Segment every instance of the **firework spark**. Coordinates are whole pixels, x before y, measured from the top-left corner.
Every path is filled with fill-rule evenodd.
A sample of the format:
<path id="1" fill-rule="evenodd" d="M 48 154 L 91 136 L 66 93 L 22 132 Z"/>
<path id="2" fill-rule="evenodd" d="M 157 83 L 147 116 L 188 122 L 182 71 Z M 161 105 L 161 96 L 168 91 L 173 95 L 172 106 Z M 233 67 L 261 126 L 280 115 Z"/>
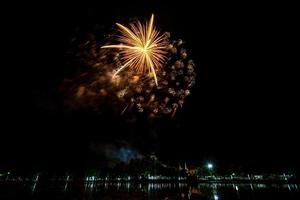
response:
<path id="1" fill-rule="evenodd" d="M 166 59 L 167 47 L 164 35 L 160 34 L 160 32 L 153 26 L 154 20 L 154 16 L 152 13 L 149 23 L 143 24 L 139 21 L 130 24 L 130 29 L 118 23 L 117 24 L 120 30 L 121 36 L 120 34 L 118 41 L 121 43 L 117 45 L 108 45 L 100 47 L 102 48 L 115 48 L 119 49 L 122 56 L 123 64 L 118 70 L 114 73 L 113 78 L 121 71 L 126 68 L 133 70 L 139 73 L 143 73 L 147 72 L 153 76 L 157 86 L 158 84 L 157 78 L 155 70 L 161 68 Z"/>

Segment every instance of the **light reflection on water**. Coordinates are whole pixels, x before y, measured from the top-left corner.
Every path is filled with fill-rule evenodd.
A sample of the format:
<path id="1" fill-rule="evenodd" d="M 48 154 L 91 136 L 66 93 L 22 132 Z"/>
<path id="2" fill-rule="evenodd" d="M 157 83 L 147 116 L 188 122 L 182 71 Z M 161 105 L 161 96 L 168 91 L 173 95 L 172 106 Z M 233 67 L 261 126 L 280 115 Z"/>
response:
<path id="1" fill-rule="evenodd" d="M 3 192 L 6 192 L 5 199 L 67 199 L 88 199 L 92 200 L 105 199 L 161 199 L 165 200 L 178 199 L 206 199 L 215 200 L 260 199 L 299 199 L 298 184 L 257 184 L 247 183 L 243 184 L 225 183 L 201 183 L 194 185 L 190 185 L 186 183 L 142 183 L 120 182 L 77 182 L 68 181 L 64 182 L 53 182 L 40 184 L 36 182 L 29 184 L 23 184 L 23 186 L 18 186 L 18 190 L 25 190 L 19 194 L 27 195 L 27 197 L 20 196 L 15 192 L 15 188 L 9 188 L 4 190 L 0 186 L 0 199 Z M 31 191 L 27 193 L 26 191 Z"/>
<path id="2" fill-rule="evenodd" d="M 240 199 L 240 191 L 253 191 L 251 192 L 262 190 L 279 190 L 298 191 L 298 186 L 295 184 L 253 184 L 249 183 L 243 184 L 217 183 L 200 183 L 196 185 L 191 186 L 186 183 L 150 183 L 146 184 L 138 183 L 133 183 L 127 182 L 123 183 L 119 182 L 115 183 L 110 183 L 106 182 L 98 183 L 91 182 L 91 183 L 84 183 L 85 193 L 93 193 L 98 192 L 110 195 L 111 192 L 116 194 L 120 191 L 120 194 L 125 193 L 141 193 L 149 195 L 155 198 L 158 192 L 161 194 L 166 193 L 171 193 L 180 199 L 191 199 L 194 195 L 194 197 L 205 198 L 210 199 L 219 200 L 221 195 L 222 191 L 228 191 L 236 194 L 236 199 Z"/>

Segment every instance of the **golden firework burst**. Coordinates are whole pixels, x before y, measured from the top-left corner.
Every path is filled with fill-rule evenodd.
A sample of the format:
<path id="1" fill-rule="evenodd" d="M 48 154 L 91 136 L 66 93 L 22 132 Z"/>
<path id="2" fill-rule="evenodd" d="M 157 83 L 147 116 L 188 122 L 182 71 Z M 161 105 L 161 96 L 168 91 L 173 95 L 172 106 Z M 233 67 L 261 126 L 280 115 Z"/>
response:
<path id="1" fill-rule="evenodd" d="M 158 85 L 157 77 L 155 71 L 163 66 L 163 64 L 166 60 L 167 46 L 164 35 L 159 32 L 153 25 L 154 21 L 154 15 L 152 14 L 149 22 L 143 24 L 139 21 L 130 24 L 130 29 L 118 23 L 115 23 L 118 27 L 121 34 L 118 38 L 120 44 L 114 45 L 108 45 L 100 47 L 102 48 L 115 48 L 120 49 L 120 54 L 122 57 L 123 65 L 114 73 L 113 78 L 121 71 L 126 68 L 133 70 L 139 73 L 144 73 L 146 72 L 153 75 L 156 85 Z"/>

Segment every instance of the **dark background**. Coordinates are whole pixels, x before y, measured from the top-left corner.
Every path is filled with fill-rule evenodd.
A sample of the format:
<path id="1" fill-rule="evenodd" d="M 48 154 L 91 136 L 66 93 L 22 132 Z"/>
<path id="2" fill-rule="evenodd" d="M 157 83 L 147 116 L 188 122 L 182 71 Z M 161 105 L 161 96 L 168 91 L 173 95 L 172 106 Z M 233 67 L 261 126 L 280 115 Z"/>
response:
<path id="1" fill-rule="evenodd" d="M 230 166 L 263 171 L 293 171 L 297 169 L 297 149 L 299 128 L 298 123 L 299 118 L 297 94 L 299 90 L 296 84 L 296 54 L 293 34 L 295 15 L 293 5 L 267 4 L 233 4 L 224 3 L 200 4 L 187 1 L 172 2 L 138 1 L 131 2 L 101 1 L 93 2 L 62 4 L 58 3 L 46 4 L 17 4 L 9 6 L 4 30 L 8 33 L 4 38 L 6 51 L 2 65 L 2 91 L 0 163 L 0 169 L 7 169 L 19 171 L 34 170 L 83 170 L 98 158 L 90 150 L 91 143 L 109 143 L 118 140 L 125 141 L 145 154 L 155 151 L 160 159 L 170 162 L 185 161 L 196 164 L 211 160 L 222 169 Z M 162 30 L 171 32 L 172 36 L 186 40 L 189 53 L 197 65 L 197 83 L 184 107 L 175 120 L 162 120 L 158 123 L 151 124 L 142 120 L 135 124 L 128 124 L 117 117 L 100 117 L 93 113 L 85 112 L 65 112 L 61 96 L 56 90 L 71 70 L 65 66 L 65 52 L 68 48 L 70 39 L 79 27 L 84 29 L 97 24 L 104 27 L 113 28 L 115 22 L 124 22 L 133 16 L 143 20 L 149 18 L 151 13 L 155 13 L 155 22 Z"/>

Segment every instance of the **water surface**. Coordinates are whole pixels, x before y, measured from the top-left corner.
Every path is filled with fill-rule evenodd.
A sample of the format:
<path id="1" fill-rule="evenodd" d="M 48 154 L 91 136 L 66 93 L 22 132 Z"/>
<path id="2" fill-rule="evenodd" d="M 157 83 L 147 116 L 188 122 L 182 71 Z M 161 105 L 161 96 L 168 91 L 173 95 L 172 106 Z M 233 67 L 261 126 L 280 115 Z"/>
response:
<path id="1" fill-rule="evenodd" d="M 122 199 L 143 200 L 141 199 L 166 200 L 188 199 L 203 200 L 207 199 L 214 200 L 277 200 L 281 199 L 283 200 L 300 199 L 300 194 L 298 189 L 299 185 L 295 184 L 233 184 L 201 183 L 192 186 L 184 183 L 149 183 L 143 184 L 135 183 L 94 183 L 72 182 L 51 182 L 47 183 L 1 183 L 0 188 L 0 200 L 9 199 L 48 200 L 54 200 L 58 199 L 63 200 L 99 200 Z"/>

